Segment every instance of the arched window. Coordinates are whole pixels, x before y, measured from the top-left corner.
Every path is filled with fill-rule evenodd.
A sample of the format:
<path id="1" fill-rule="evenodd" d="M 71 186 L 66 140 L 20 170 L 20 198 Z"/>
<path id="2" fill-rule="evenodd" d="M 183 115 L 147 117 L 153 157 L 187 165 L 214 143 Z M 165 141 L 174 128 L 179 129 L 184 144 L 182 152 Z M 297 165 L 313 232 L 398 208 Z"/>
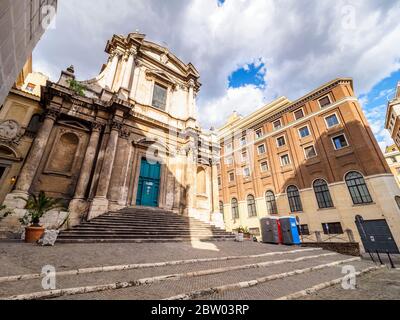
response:
<path id="1" fill-rule="evenodd" d="M 75 159 L 79 144 L 79 138 L 73 133 L 66 133 L 61 136 L 58 142 L 55 146 L 53 151 L 51 160 L 49 164 L 49 170 L 58 173 L 69 173 L 72 171 Z"/>
<path id="2" fill-rule="evenodd" d="M 356 172 L 351 172 L 346 175 L 346 182 L 354 204 L 356 205 L 361 204 L 366 204 L 371 203 L 373 202 L 367 186 L 365 182 L 364 178 L 360 173 Z"/>
<path id="3" fill-rule="evenodd" d="M 221 200 L 219 203 L 219 209 L 221 214 L 224 214 L 224 204 Z"/>
<path id="4" fill-rule="evenodd" d="M 34 114 L 31 119 L 28 126 L 26 131 L 31 134 L 36 134 L 38 131 L 40 127 L 40 123 L 41 115 L 37 114 Z"/>
<path id="5" fill-rule="evenodd" d="M 293 213 L 298 212 L 302 212 L 303 210 L 302 204 L 299 191 L 297 187 L 295 186 L 289 186 L 287 190 L 287 194 L 289 202 L 291 212 Z"/>
<path id="6" fill-rule="evenodd" d="M 204 169 L 202 168 L 198 168 L 197 173 L 197 193 L 200 194 L 206 194 L 206 173 Z"/>
<path id="7" fill-rule="evenodd" d="M 248 210 L 249 217 L 256 217 L 257 215 L 256 205 L 254 196 L 253 195 L 249 195 L 247 198 L 247 202 Z"/>
<path id="8" fill-rule="evenodd" d="M 271 191 L 267 191 L 265 196 L 266 198 L 267 211 L 269 215 L 279 214 L 278 213 L 276 199 L 274 193 Z"/>
<path id="9" fill-rule="evenodd" d="M 400 210 L 400 196 L 396 196 L 395 199 L 396 202 Z"/>
<path id="10" fill-rule="evenodd" d="M 233 219 L 239 219 L 239 215 L 238 200 L 235 198 L 233 198 L 231 202 L 232 216 Z"/>
<path id="11" fill-rule="evenodd" d="M 318 205 L 320 209 L 328 208 L 332 208 L 334 206 L 328 186 L 327 182 L 323 179 L 319 179 L 314 182 L 313 186 L 315 194 L 317 199 Z"/>

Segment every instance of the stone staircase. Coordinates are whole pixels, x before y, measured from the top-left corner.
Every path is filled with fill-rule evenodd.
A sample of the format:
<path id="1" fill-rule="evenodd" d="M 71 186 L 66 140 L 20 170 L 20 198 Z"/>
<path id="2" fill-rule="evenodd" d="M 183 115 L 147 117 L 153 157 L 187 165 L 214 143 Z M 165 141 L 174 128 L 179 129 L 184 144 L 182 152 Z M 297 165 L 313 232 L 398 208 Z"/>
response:
<path id="1" fill-rule="evenodd" d="M 223 230 L 201 221 L 194 218 L 180 216 L 169 211 L 159 209 L 135 207 L 136 208 L 127 208 L 117 212 L 110 212 L 106 214 L 67 230 L 60 233 L 57 243 L 89 243 L 106 242 L 110 243 L 129 242 L 171 242 L 201 240 L 213 241 L 234 240 L 234 235 Z"/>

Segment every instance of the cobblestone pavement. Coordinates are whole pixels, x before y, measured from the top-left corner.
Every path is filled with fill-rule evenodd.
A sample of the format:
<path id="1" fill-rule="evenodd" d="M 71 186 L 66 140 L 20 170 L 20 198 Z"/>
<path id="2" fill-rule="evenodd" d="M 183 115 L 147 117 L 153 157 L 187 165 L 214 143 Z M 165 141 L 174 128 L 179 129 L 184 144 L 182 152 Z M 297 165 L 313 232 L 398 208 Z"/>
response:
<path id="1" fill-rule="evenodd" d="M 126 244 L 58 244 L 54 247 L 42 247 L 35 245 L 20 243 L 14 243 L 0 242 L 0 276 L 14 275 L 28 273 L 40 273 L 43 265 L 52 265 L 58 270 L 68 270 L 87 267 L 142 263 L 158 262 L 190 259 L 219 257 L 235 255 L 248 255 L 290 250 L 295 248 L 283 246 L 277 246 L 258 243 L 248 242 L 239 243 L 231 241 L 222 242 L 204 243 L 197 243 L 193 245 L 189 242 L 185 243 L 158 243 Z"/>
<path id="2" fill-rule="evenodd" d="M 57 289 L 62 289 L 96 285 L 107 285 L 112 283 L 132 281 L 157 276 L 208 270 L 281 260 L 292 260 L 302 257 L 308 257 L 303 261 L 288 262 L 281 264 L 258 268 L 237 270 L 191 277 L 186 276 L 177 280 L 171 279 L 161 282 L 135 287 L 69 296 L 63 296 L 57 299 L 82 299 L 93 300 L 112 299 L 129 300 L 164 299 L 181 294 L 218 286 L 253 280 L 259 278 L 317 266 L 333 262 L 346 260 L 352 257 L 335 254 L 322 250 L 287 253 L 302 248 L 270 245 L 250 242 L 238 243 L 230 241 L 226 242 L 200 243 L 154 243 L 132 244 L 65 244 L 52 247 L 41 247 L 19 243 L 0 243 L 0 277 L 5 276 L 32 273 L 40 273 L 43 265 L 53 265 L 59 272 L 73 269 L 128 264 L 150 263 L 181 260 L 237 256 L 258 255 L 273 252 L 287 252 L 281 255 L 223 261 L 203 262 L 188 264 L 99 273 L 57 277 Z M 330 281 L 342 277 L 341 266 L 337 266 L 268 282 L 250 288 L 230 291 L 205 297 L 212 300 L 225 299 L 231 300 L 256 299 L 275 299 L 326 281 Z M 13 295 L 43 291 L 40 278 L 35 280 L 0 283 L 0 299 Z M 374 265 L 369 261 L 356 261 L 351 263 L 359 271 Z"/>
<path id="3" fill-rule="evenodd" d="M 400 300 L 400 270 L 383 269 L 379 271 L 362 277 L 357 280 L 357 286 L 356 290 L 345 290 L 340 286 L 332 287 L 321 291 L 304 299 L 307 300 Z"/>

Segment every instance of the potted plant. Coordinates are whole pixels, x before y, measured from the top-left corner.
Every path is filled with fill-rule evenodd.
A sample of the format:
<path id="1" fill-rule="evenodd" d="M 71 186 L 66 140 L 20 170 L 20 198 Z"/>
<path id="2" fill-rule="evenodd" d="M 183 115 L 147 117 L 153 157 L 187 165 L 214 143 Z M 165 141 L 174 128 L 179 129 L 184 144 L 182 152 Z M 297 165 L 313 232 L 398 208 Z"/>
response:
<path id="1" fill-rule="evenodd" d="M 240 227 L 239 230 L 240 228 L 240 233 L 242 233 L 244 238 L 244 239 L 249 240 L 251 239 L 251 235 L 248 228 L 246 227 Z"/>
<path id="2" fill-rule="evenodd" d="M 63 204 L 61 203 L 61 199 L 56 199 L 50 198 L 46 196 L 45 192 L 41 191 L 38 196 L 33 194 L 29 195 L 28 199 L 19 197 L 26 202 L 25 209 L 27 211 L 24 217 L 20 219 L 21 224 L 26 226 L 25 231 L 25 242 L 30 243 L 35 243 L 41 238 L 45 231 L 45 228 L 40 225 L 40 219 L 48 212 L 55 209 L 64 208 Z"/>

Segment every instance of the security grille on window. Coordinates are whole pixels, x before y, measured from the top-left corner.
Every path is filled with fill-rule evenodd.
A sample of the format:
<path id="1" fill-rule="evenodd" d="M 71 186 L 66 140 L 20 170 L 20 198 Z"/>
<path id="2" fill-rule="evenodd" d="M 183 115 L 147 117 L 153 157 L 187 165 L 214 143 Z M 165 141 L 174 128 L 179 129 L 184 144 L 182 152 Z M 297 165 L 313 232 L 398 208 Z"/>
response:
<path id="1" fill-rule="evenodd" d="M 298 212 L 302 212 L 303 210 L 302 204 L 299 191 L 297 187 L 295 186 L 289 186 L 287 190 L 287 194 L 291 211 L 293 213 Z"/>
<path id="2" fill-rule="evenodd" d="M 306 126 L 300 129 L 299 130 L 300 137 L 303 138 L 310 136 L 310 132 L 308 127 Z"/>
<path id="3" fill-rule="evenodd" d="M 299 233 L 302 235 L 310 235 L 310 232 L 309 227 L 306 223 L 305 225 L 300 225 L 299 228 Z"/>
<path id="4" fill-rule="evenodd" d="M 326 121 L 328 128 L 331 128 L 335 126 L 339 125 L 339 121 L 336 115 L 337 114 L 333 114 L 333 115 L 327 117 L 326 120 Z"/>
<path id="5" fill-rule="evenodd" d="M 236 198 L 235 198 L 231 201 L 232 217 L 234 219 L 239 219 L 239 213 L 238 202 Z"/>
<path id="6" fill-rule="evenodd" d="M 332 208 L 333 207 L 333 203 L 329 189 L 327 182 L 324 180 L 320 179 L 315 181 L 313 187 L 314 187 L 314 191 L 317 199 L 318 205 L 320 209 L 328 208 Z"/>
<path id="7" fill-rule="evenodd" d="M 334 145 L 336 150 L 339 150 L 348 147 L 348 143 L 344 135 L 342 135 L 332 138 Z"/>
<path id="8" fill-rule="evenodd" d="M 325 97 L 319 100 L 319 105 L 320 103 L 321 108 L 323 108 L 330 105 L 331 103 L 331 102 L 328 96 Z"/>
<path id="9" fill-rule="evenodd" d="M 346 183 L 348 187 L 350 194 L 355 205 L 366 204 L 372 203 L 373 201 L 366 184 L 363 176 L 357 172 L 350 172 L 346 177 Z"/>
<path id="10" fill-rule="evenodd" d="M 253 195 L 249 195 L 247 198 L 247 202 L 248 208 L 249 217 L 256 217 L 257 215 L 255 199 Z"/>
<path id="11" fill-rule="evenodd" d="M 269 215 L 273 215 L 278 214 L 276 199 L 274 193 L 271 191 L 267 191 L 266 194 L 266 199 L 267 211 Z"/>
<path id="12" fill-rule="evenodd" d="M 329 235 L 342 234 L 344 233 L 342 228 L 341 223 L 337 222 L 335 223 L 324 223 L 322 224 L 323 230 L 325 235 Z"/>
<path id="13" fill-rule="evenodd" d="M 316 151 L 314 146 L 309 146 L 309 147 L 304 148 L 305 152 L 306 159 L 310 159 L 316 157 L 317 155 Z"/>
<path id="14" fill-rule="evenodd" d="M 166 108 L 167 94 L 167 90 L 165 87 L 161 86 L 156 83 L 154 86 L 153 97 L 152 106 L 162 110 L 165 110 Z"/>

